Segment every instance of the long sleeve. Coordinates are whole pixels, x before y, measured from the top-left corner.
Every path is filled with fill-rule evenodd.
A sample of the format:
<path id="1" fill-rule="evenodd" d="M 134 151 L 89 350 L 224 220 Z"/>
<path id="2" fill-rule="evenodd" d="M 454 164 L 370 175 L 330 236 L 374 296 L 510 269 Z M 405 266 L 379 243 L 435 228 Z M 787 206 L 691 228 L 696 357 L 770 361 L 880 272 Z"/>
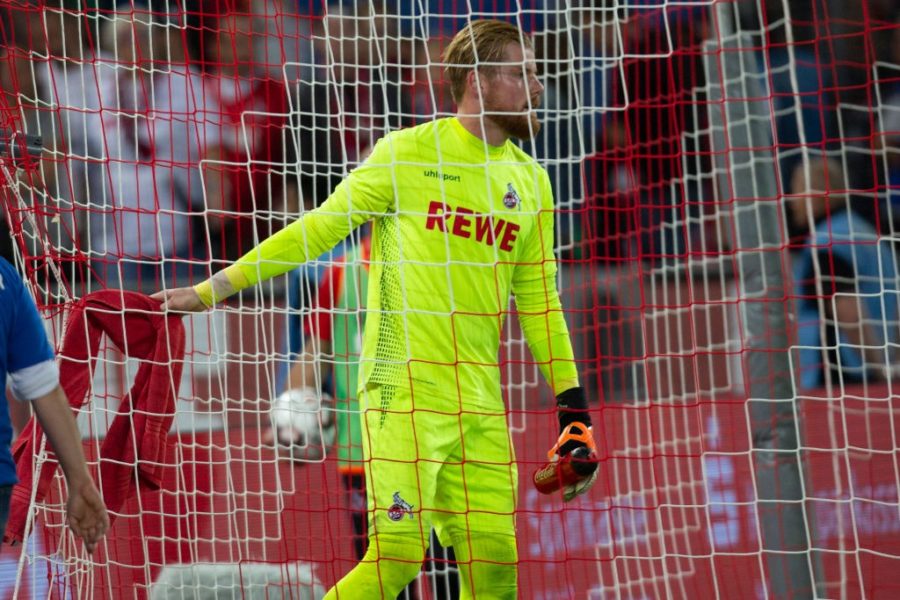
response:
<path id="1" fill-rule="evenodd" d="M 236 292 L 289 271 L 332 248 L 359 225 L 386 212 L 394 203 L 393 153 L 389 135 L 377 143 L 367 161 L 348 175 L 323 204 L 265 240 L 223 271 L 231 285 L 230 293 Z M 227 296 L 217 289 L 214 296 L 212 278 L 195 287 L 205 304 L 211 305 Z"/>
<path id="2" fill-rule="evenodd" d="M 552 190 L 546 173 L 542 173 L 542 187 L 541 210 L 537 218 L 539 222 L 525 246 L 514 274 L 512 285 L 522 330 L 531 351 L 543 375 L 556 394 L 579 385 L 578 375 L 571 342 L 556 284 L 557 265 L 554 253 L 554 216 Z"/>

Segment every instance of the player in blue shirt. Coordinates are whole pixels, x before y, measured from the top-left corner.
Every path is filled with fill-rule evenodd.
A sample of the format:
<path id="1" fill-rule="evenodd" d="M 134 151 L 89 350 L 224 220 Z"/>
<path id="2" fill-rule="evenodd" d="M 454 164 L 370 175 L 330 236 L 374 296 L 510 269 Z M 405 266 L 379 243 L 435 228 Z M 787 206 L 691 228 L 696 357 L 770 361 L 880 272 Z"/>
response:
<path id="1" fill-rule="evenodd" d="M 86 549 L 91 553 L 110 525 L 105 505 L 89 473 L 81 443 L 81 437 L 66 396 L 59 383 L 59 371 L 40 316 L 33 300 L 17 272 L 9 262 L 0 257 L 0 374 L 0 381 L 17 401 L 30 401 L 37 418 L 46 435 L 63 470 L 68 487 L 67 522 L 73 533 L 84 540 Z M 13 485 L 17 482 L 16 472 L 10 449 L 12 430 L 7 403 L 0 403 L 0 507 L 0 540 L 5 531 Z"/>

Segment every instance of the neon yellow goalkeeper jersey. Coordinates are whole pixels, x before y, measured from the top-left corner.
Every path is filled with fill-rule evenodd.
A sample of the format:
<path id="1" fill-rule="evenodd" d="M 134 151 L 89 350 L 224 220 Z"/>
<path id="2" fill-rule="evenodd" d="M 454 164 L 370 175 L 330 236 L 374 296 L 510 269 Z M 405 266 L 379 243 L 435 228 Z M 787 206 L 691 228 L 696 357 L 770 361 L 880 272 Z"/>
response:
<path id="1" fill-rule="evenodd" d="M 547 172 L 512 142 L 493 148 L 466 130 L 454 117 L 391 133 L 377 143 L 367 161 L 349 174 L 325 202 L 255 248 L 225 271 L 236 290 L 289 270 L 333 247 L 361 223 L 374 219 L 367 316 L 362 352 L 359 385 L 385 384 L 412 388 L 413 397 L 460 399 L 463 403 L 496 408 L 500 399 L 499 346 L 510 295 L 514 295 L 525 337 L 541 369 L 556 394 L 579 384 L 572 350 L 555 283 L 556 263 L 553 251 L 553 198 Z M 211 297 L 208 284 L 198 291 Z"/>

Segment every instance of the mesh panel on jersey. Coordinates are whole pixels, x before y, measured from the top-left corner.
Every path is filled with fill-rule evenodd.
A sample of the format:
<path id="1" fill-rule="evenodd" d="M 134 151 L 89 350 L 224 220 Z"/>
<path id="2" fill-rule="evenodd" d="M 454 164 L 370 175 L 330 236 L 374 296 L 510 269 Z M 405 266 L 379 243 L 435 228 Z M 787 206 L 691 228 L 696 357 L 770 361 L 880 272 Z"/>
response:
<path id="1" fill-rule="evenodd" d="M 379 283 L 381 313 L 379 323 L 375 358 L 376 362 L 369 380 L 374 383 L 393 385 L 399 385 L 402 368 L 407 359 L 403 334 L 405 330 L 400 313 L 403 307 L 402 289 L 400 279 L 399 222 L 397 216 L 385 216 L 380 219 L 376 231 L 375 240 L 378 245 L 383 266 Z"/>

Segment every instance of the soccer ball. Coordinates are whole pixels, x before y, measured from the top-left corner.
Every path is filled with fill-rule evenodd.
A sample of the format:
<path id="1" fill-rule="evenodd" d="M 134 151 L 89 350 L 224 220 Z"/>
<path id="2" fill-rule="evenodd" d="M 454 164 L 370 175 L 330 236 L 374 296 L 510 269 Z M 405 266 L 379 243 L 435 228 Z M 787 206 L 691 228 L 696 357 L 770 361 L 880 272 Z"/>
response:
<path id="1" fill-rule="evenodd" d="M 276 444 L 281 451 L 286 451 L 292 459 L 303 461 L 318 461 L 325 457 L 327 447 L 333 445 L 336 435 L 336 431 L 333 399 L 328 394 L 309 387 L 287 390 L 272 402 L 270 416 Z"/>

